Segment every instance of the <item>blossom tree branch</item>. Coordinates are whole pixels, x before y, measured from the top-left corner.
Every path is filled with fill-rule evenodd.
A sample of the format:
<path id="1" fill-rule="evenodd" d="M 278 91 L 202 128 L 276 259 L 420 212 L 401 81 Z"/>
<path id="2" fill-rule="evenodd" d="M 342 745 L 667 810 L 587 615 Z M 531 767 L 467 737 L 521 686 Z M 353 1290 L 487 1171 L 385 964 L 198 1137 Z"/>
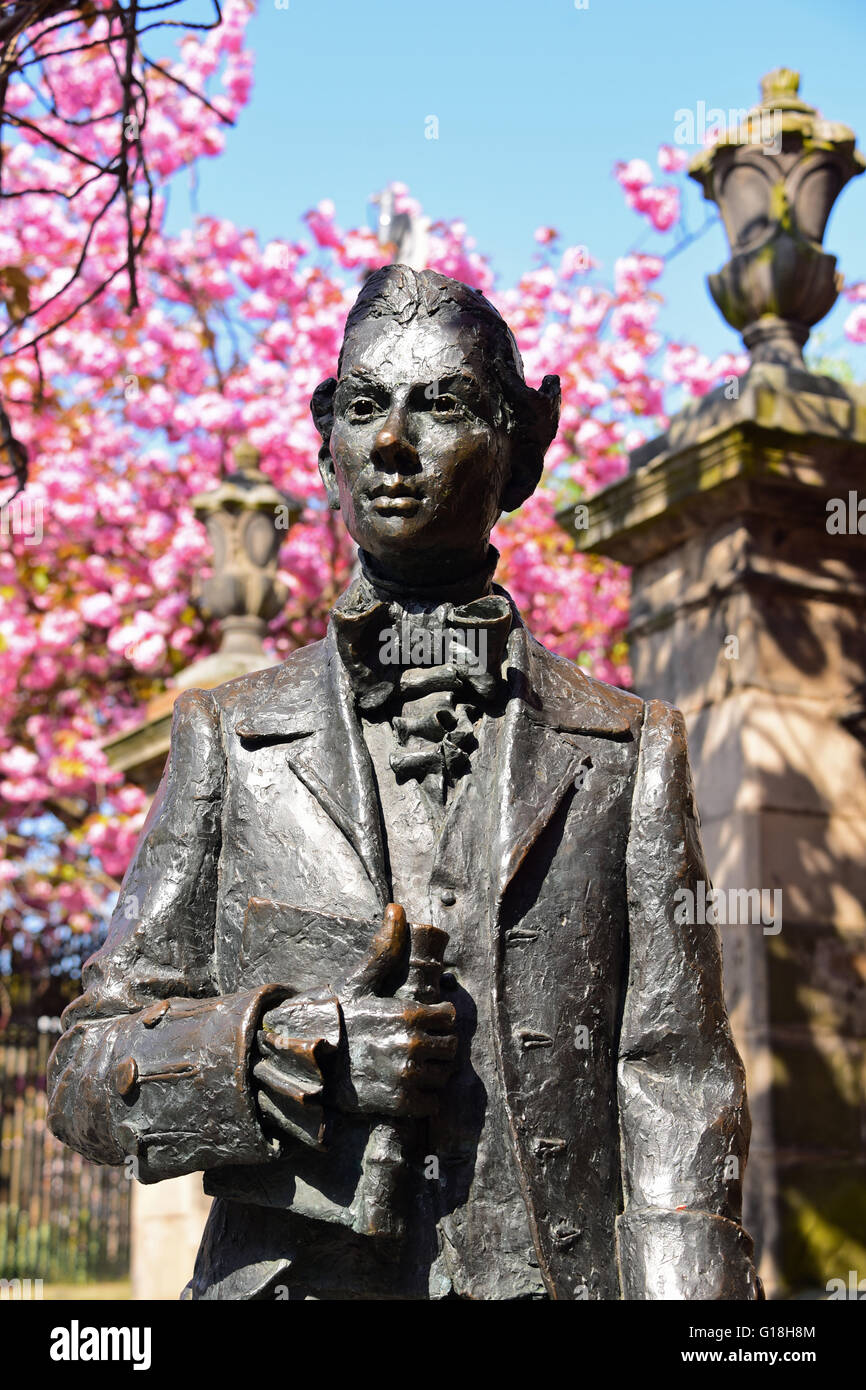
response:
<path id="1" fill-rule="evenodd" d="M 141 35 L 160 28 L 212 30 L 222 22 L 220 0 L 212 0 L 214 15 L 208 23 L 162 17 L 151 19 L 154 12 L 176 11 L 189 0 L 167 0 L 154 4 L 117 0 L 11 0 L 0 18 L 0 199 L 43 195 L 71 204 L 95 183 L 104 195 L 100 207 L 85 217 L 80 252 L 66 281 L 41 301 L 31 293 L 31 285 L 22 267 L 0 267 L 8 323 L 0 335 L 4 357 L 35 347 L 70 322 L 84 307 L 98 300 L 120 275 L 126 276 L 128 312 L 139 309 L 138 266 L 152 226 L 155 193 L 145 136 L 149 103 L 149 84 L 171 82 L 202 103 L 221 123 L 232 125 L 232 117 L 186 80 L 142 52 Z M 109 58 L 114 79 L 108 108 L 82 113 L 61 91 L 68 56 L 86 51 Z M 29 143 L 43 142 L 53 152 L 52 177 L 46 180 L 46 161 L 33 161 L 40 173 L 36 182 L 14 180 L 15 187 L 5 187 L 8 156 L 3 144 L 4 127 Z M 117 263 L 92 276 L 92 248 L 99 223 L 119 199 L 126 229 Z M 0 484 L 14 482 L 13 497 L 27 482 L 27 451 L 14 434 L 8 415 L 0 400 Z M 39 121 L 22 114 L 21 100 L 25 89 L 45 107 Z M 106 126 L 119 118 L 114 141 L 106 137 Z M 78 281 L 88 284 L 85 293 L 69 292 Z M 58 313 L 45 312 L 54 304 Z"/>

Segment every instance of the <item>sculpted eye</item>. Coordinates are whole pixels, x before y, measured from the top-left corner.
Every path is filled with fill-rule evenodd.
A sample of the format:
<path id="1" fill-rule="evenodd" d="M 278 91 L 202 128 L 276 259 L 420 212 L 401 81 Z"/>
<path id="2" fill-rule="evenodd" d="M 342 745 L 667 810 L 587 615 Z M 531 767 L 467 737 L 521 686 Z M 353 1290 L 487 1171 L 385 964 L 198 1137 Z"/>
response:
<path id="1" fill-rule="evenodd" d="M 462 403 L 454 396 L 447 393 L 443 393 L 433 398 L 431 405 L 431 409 L 435 415 L 446 417 L 448 416 L 461 414 L 465 411 Z"/>
<path id="2" fill-rule="evenodd" d="M 364 397 L 357 397 L 348 404 L 345 412 L 348 419 L 358 422 L 362 422 L 373 417 L 378 411 L 377 403 L 372 398 Z"/>

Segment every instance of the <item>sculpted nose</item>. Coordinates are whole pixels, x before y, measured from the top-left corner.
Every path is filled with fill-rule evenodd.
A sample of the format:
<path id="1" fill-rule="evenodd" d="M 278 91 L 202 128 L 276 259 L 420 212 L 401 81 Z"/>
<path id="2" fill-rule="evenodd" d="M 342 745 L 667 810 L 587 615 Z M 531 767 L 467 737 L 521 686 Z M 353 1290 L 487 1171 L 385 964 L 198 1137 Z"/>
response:
<path id="1" fill-rule="evenodd" d="M 395 410 L 390 413 L 375 439 L 373 449 L 373 460 L 385 472 L 403 472 L 418 465 L 418 453 L 408 437 L 406 416 L 404 410 Z"/>

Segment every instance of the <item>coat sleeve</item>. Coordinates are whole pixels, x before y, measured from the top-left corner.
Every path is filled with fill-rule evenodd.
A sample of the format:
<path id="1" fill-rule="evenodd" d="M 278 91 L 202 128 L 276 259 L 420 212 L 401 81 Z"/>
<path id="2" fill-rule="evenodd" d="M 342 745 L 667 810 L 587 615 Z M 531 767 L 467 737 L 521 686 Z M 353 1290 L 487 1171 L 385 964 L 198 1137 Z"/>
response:
<path id="1" fill-rule="evenodd" d="M 723 995 L 720 940 L 717 926 L 694 923 L 683 888 L 695 895 L 697 882 L 707 880 L 681 713 L 658 700 L 646 705 L 634 798 L 627 862 L 629 913 L 629 974 L 619 1042 L 618 1083 L 624 1209 L 617 1222 L 617 1250 L 623 1299 L 751 1300 L 761 1295 L 752 1260 L 752 1243 L 740 1224 L 743 1170 L 747 1154 L 750 1125 L 745 1090 L 744 1069 L 731 1035 Z"/>
<path id="2" fill-rule="evenodd" d="M 175 702 L 168 763 L 121 890 L 106 942 L 83 968 L 83 993 L 63 1013 L 63 1032 L 48 1062 L 49 1125 L 57 1137 L 89 1158 L 104 1164 L 131 1163 L 132 1174 L 145 1183 L 227 1164 L 261 1164 L 279 1156 L 279 1146 L 261 1127 L 250 1077 L 252 1045 L 263 1009 L 290 996 L 291 988 L 277 983 L 228 995 L 218 994 L 212 972 L 225 768 L 218 707 L 209 692 L 190 689 Z"/>

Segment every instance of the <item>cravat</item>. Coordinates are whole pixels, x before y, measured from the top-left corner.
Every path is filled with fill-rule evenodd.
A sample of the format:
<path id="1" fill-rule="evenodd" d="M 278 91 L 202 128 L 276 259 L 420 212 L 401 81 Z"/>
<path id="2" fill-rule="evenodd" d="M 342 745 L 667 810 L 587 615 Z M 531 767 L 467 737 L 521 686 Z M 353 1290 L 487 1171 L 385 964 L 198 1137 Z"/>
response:
<path id="1" fill-rule="evenodd" d="M 502 592 L 491 592 L 462 604 L 446 602 L 431 607 L 419 601 L 401 602 L 382 593 L 364 576 L 345 593 L 331 614 L 338 651 L 351 681 L 357 708 L 369 718 L 389 718 L 400 747 L 388 760 L 398 781 L 416 778 L 430 797 L 443 804 L 449 787 L 470 769 L 470 757 L 476 746 L 473 724 L 502 688 L 501 664 L 513 617 L 509 601 Z"/>

